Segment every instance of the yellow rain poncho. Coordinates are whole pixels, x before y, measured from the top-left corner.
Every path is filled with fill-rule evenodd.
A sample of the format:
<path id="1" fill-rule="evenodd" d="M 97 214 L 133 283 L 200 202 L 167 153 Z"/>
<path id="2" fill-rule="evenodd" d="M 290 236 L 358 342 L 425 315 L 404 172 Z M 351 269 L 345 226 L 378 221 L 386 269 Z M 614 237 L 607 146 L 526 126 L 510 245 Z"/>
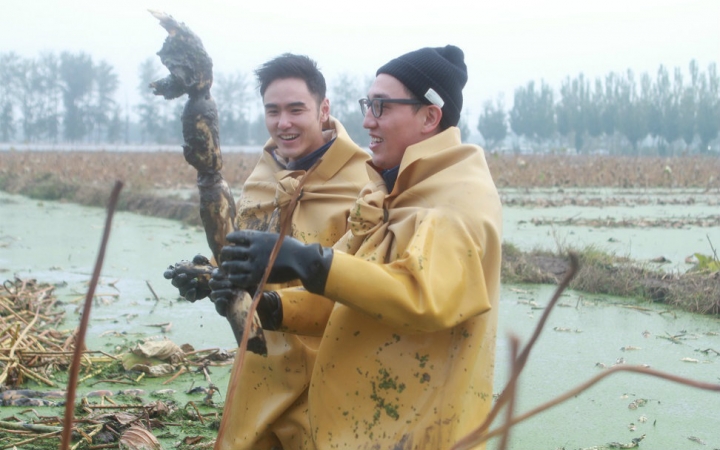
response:
<path id="1" fill-rule="evenodd" d="M 229 386 L 227 397 L 233 400 L 225 405 L 219 440 L 215 449 L 251 449 L 269 450 L 273 448 L 301 448 L 308 437 L 307 410 L 307 390 L 320 338 L 293 335 L 280 332 L 265 331 L 269 351 L 266 357 L 247 352 L 239 385 Z M 292 237 L 307 243 L 319 243 L 325 246 L 333 245 L 346 231 L 348 214 L 362 188 L 368 181 L 365 163 L 369 155 L 352 142 L 341 124 L 332 117 L 329 122 L 328 138 L 337 137 L 323 157 L 322 161 L 304 184 L 302 197 L 292 216 Z M 271 153 L 275 147 L 271 140 L 265 147 L 261 159 L 244 185 L 242 195 L 238 202 L 237 225 L 239 229 L 275 230 L 287 212 L 287 206 L 305 171 L 284 170 L 275 160 Z M 267 289 L 275 289 L 283 286 L 269 285 Z"/>
<path id="2" fill-rule="evenodd" d="M 283 327 L 305 335 L 322 335 L 309 392 L 309 413 L 313 444 L 292 448 L 343 449 L 446 449 L 481 423 L 491 408 L 501 257 L 501 204 L 481 147 L 460 144 L 460 129 L 453 127 L 405 150 L 394 189 L 388 195 L 381 177 L 370 167 L 371 184 L 365 188 L 350 214 L 350 231 L 337 243 L 325 290 L 326 299 L 306 293 L 304 301 L 297 300 L 294 290 L 283 291 Z M 333 308 L 326 323 L 320 320 Z M 310 311 L 316 320 L 306 319 Z M 293 323 L 292 318 L 305 317 Z"/>

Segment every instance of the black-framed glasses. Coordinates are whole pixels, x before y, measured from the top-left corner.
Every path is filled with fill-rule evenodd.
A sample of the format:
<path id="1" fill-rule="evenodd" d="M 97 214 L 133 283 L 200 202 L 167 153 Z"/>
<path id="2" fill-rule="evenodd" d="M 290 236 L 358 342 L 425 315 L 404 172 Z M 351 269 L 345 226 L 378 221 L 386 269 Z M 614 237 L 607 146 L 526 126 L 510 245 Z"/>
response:
<path id="1" fill-rule="evenodd" d="M 383 111 L 383 106 L 385 103 L 389 103 L 413 105 L 419 105 L 424 104 L 420 101 L 415 99 L 400 99 L 378 98 L 363 98 L 359 100 L 360 107 L 364 118 L 367 113 L 368 109 L 372 111 L 373 116 L 376 118 L 380 118 Z"/>

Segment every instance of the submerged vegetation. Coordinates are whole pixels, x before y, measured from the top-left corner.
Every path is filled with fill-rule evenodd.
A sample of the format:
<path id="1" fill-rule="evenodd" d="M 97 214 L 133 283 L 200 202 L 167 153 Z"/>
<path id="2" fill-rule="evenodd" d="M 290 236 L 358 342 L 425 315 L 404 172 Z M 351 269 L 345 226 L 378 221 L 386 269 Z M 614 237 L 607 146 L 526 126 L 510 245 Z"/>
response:
<path id="1" fill-rule="evenodd" d="M 83 386 L 75 407 L 76 424 L 73 434 L 73 448 L 98 449 L 104 448 L 161 449 L 161 441 L 178 448 L 204 448 L 210 445 L 219 424 L 221 409 L 212 399 L 218 391 L 210 377 L 210 367 L 229 366 L 233 355 L 218 349 L 196 350 L 186 344 L 179 346 L 166 339 L 159 340 L 150 338 L 137 345 L 127 341 L 114 343 L 113 354 L 92 349 L 83 351 L 79 383 Z M 44 449 L 58 448 L 62 423 L 59 415 L 49 415 L 60 411 L 67 396 L 67 370 L 76 346 L 78 330 L 58 330 L 66 312 L 54 294 L 55 286 L 28 279 L 15 278 L 4 282 L 0 290 L 0 404 L 5 409 L 0 425 L 1 448 Z M 163 385 L 168 381 L 174 381 L 173 387 L 178 388 L 191 382 L 190 387 L 182 393 Z M 161 385 L 157 373 L 161 368 L 168 371 Z M 36 407 L 53 408 L 41 409 L 47 416 L 39 416 Z M 159 388 L 146 394 L 149 387 Z"/>

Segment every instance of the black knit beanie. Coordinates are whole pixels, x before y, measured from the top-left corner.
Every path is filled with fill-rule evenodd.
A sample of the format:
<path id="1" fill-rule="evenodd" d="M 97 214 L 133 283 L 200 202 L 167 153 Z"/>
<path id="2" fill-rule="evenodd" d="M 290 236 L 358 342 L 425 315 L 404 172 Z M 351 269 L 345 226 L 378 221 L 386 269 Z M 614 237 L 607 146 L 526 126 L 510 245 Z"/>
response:
<path id="1" fill-rule="evenodd" d="M 468 79 L 466 65 L 464 61 L 464 52 L 459 48 L 452 45 L 447 46 L 434 48 L 427 47 L 403 55 L 392 60 L 378 69 L 376 75 L 383 73 L 393 76 L 405 85 L 415 96 L 426 104 L 434 104 L 441 107 L 443 114 L 440 127 L 456 126 L 459 122 L 463 101 L 462 91 Z"/>

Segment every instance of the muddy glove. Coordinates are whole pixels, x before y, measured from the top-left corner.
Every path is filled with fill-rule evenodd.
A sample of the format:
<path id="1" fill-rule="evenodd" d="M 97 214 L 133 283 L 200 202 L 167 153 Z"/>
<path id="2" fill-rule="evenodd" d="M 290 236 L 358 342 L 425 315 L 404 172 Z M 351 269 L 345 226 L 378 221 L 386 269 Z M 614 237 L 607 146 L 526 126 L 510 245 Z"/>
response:
<path id="1" fill-rule="evenodd" d="M 171 284 L 178 288 L 180 295 L 189 301 L 193 302 L 206 297 L 210 295 L 211 290 L 209 284 L 210 277 L 214 267 L 207 258 L 201 255 L 196 255 L 192 261 L 185 260 L 170 266 L 164 273 L 164 277 L 171 280 Z"/>
<path id="2" fill-rule="evenodd" d="M 215 304 L 216 311 L 223 317 L 227 317 L 228 312 L 232 299 L 239 298 L 238 295 L 241 290 L 234 287 L 224 272 L 216 268 L 209 283 L 212 290 L 210 297 L 211 301 Z M 279 294 L 274 291 L 264 291 L 256 309 L 263 329 L 277 331 L 282 323 L 282 304 Z M 252 288 L 246 291 L 252 295 L 256 289 Z"/>
<path id="3" fill-rule="evenodd" d="M 231 301 L 240 295 L 243 290 L 235 288 L 228 278 L 226 273 L 219 268 L 216 268 L 212 273 L 209 283 L 209 287 L 211 288 L 210 299 L 215 305 L 216 310 L 218 314 L 224 317 L 227 317 L 227 312 Z"/>
<path id="4" fill-rule="evenodd" d="M 224 246 L 221 252 L 222 266 L 223 271 L 227 273 L 229 281 L 237 288 L 243 289 L 258 285 L 268 264 L 270 254 L 279 236 L 278 234 L 248 230 L 240 230 L 228 234 L 226 239 L 234 245 Z M 283 241 L 268 280 L 271 283 L 282 283 L 299 279 L 307 290 L 313 293 L 323 295 L 333 255 L 332 249 L 323 247 L 318 244 L 305 244 L 291 237 L 285 237 Z"/>

